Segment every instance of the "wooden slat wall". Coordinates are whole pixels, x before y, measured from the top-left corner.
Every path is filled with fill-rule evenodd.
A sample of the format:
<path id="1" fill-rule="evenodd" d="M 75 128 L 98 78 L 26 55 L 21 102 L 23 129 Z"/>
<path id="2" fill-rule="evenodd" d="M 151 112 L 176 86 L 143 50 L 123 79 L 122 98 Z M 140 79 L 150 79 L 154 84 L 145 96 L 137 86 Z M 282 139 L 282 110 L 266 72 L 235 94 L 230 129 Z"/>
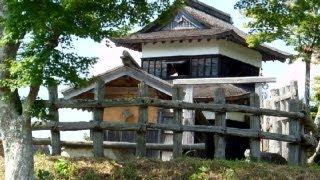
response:
<path id="1" fill-rule="evenodd" d="M 266 108 L 270 109 L 274 109 L 284 111 L 289 111 L 289 101 L 293 99 L 296 100 L 298 99 L 298 86 L 296 81 L 292 81 L 289 85 L 276 89 L 271 90 L 271 97 L 265 101 L 264 106 Z M 265 116 L 264 116 L 262 124 L 262 128 L 264 131 L 273 132 L 271 133 L 289 134 L 289 127 L 288 118 Z M 272 140 L 263 140 L 262 149 L 264 151 L 270 152 L 277 153 L 281 155 L 285 158 L 288 159 L 289 152 L 288 151 L 288 144 L 287 142 L 283 142 Z"/>

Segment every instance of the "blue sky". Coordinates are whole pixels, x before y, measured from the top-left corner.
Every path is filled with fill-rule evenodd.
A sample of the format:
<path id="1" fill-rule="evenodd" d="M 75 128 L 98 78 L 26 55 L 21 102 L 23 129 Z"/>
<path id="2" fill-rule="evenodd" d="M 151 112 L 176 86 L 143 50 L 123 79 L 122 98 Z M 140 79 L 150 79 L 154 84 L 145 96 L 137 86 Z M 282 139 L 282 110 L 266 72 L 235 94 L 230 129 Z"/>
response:
<path id="1" fill-rule="evenodd" d="M 118 47 L 109 48 L 105 46 L 105 41 L 100 43 L 96 43 L 91 40 L 85 39 L 80 39 L 75 42 L 75 51 L 80 54 L 78 55 L 99 57 L 99 61 L 91 71 L 93 75 L 96 74 L 101 73 L 113 67 L 121 65 L 120 57 L 124 48 Z M 276 77 L 278 82 L 269 86 L 272 87 L 276 87 L 280 85 L 289 84 L 290 80 L 298 80 L 299 84 L 299 92 L 300 96 L 303 95 L 304 73 L 304 63 L 299 62 L 289 65 L 287 63 L 273 62 L 266 63 L 263 63 L 262 72 L 264 76 L 271 77 Z M 233 19 L 234 25 L 244 31 L 249 31 L 244 26 L 246 19 L 238 11 L 233 8 L 237 0 L 201 0 L 201 1 L 210 5 L 231 15 Z M 67 109 L 62 109 L 60 112 L 60 121 L 87 121 L 91 120 L 91 114 L 87 112 L 78 111 Z M 81 131 L 81 133 L 77 132 L 62 132 L 62 140 L 83 140 L 83 133 L 88 133 L 88 131 Z M 281 41 L 276 41 L 270 44 L 276 48 L 290 53 L 294 53 L 293 48 L 287 46 Z M 33 134 L 36 137 L 49 137 L 49 132 L 40 131 Z M 41 89 L 40 97 L 47 99 L 47 93 L 46 89 Z M 319 67 L 312 66 L 312 75 L 319 74 Z M 134 57 L 139 61 L 140 53 L 138 52 L 132 52 Z M 66 87 L 59 87 L 60 90 Z M 21 91 L 23 95 L 24 90 Z"/>

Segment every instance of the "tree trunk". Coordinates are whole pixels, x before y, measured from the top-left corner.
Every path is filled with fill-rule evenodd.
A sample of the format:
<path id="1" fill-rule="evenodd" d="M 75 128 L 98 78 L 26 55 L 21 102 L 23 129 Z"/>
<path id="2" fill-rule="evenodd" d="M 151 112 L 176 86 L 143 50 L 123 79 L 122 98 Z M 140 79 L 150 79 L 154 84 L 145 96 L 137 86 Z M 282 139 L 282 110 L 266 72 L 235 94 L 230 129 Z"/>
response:
<path id="1" fill-rule="evenodd" d="M 308 159 L 308 163 L 314 163 L 314 162 L 316 158 L 320 153 L 320 141 L 319 141 L 314 154 Z"/>
<path id="2" fill-rule="evenodd" d="M 20 98 L 17 90 L 11 91 L 9 87 L 2 84 L 0 84 L 0 124 L 5 160 L 5 179 L 8 180 L 23 179 L 30 180 L 34 179 L 34 171 L 33 164 L 34 166 L 31 127 L 31 120 L 29 115 L 27 115 L 28 110 L 32 105 L 34 97 L 37 91 L 27 99 L 25 113 L 23 113 Z M 9 74 L 7 70 L 10 66 L 7 59 L 15 59 L 20 43 L 18 42 L 9 42 L 0 47 L 0 66 L 4 68 L 0 68 L 0 80 L 4 80 L 8 78 Z M 4 18 L 7 12 L 5 9 L 4 2 L 0 0 L 0 17 Z M 0 26 L 0 37 L 4 36 L 3 31 L 6 28 Z"/>
<path id="3" fill-rule="evenodd" d="M 34 179 L 34 170 L 33 163 L 34 165 L 33 155 L 32 138 L 30 117 L 22 115 L 18 115 L 8 108 L 2 107 L 0 114 L 1 116 L 1 127 L 3 135 L 3 144 L 5 159 L 5 179 L 9 180 L 22 179 L 30 180 Z"/>
<path id="4" fill-rule="evenodd" d="M 305 101 L 307 106 L 309 107 L 310 99 L 310 75 L 311 77 L 310 70 L 310 59 L 309 59 L 305 61 L 306 65 L 305 83 Z"/>
<path id="5" fill-rule="evenodd" d="M 320 107 L 319 105 L 318 109 L 314 122 L 317 128 L 317 131 L 315 135 L 318 139 L 320 135 Z M 315 150 L 314 154 L 308 159 L 308 163 L 314 163 L 315 159 L 320 153 L 320 141 L 319 139 L 318 145 Z"/>

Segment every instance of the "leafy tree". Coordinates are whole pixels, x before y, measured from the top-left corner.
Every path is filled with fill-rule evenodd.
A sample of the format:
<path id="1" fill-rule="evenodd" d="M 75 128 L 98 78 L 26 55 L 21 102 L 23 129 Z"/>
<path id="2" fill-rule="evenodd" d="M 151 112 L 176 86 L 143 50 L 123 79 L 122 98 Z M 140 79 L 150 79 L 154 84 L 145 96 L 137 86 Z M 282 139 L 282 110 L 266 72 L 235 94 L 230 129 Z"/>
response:
<path id="1" fill-rule="evenodd" d="M 250 46 L 255 46 L 263 42 L 271 42 L 277 39 L 284 40 L 287 44 L 295 47 L 295 49 L 298 53 L 297 57 L 302 57 L 306 64 L 305 87 L 305 100 L 307 105 L 309 106 L 310 96 L 310 69 L 311 59 L 314 59 L 314 63 L 319 63 L 320 35 L 320 0 L 239 0 L 235 7 L 236 8 L 241 10 L 246 16 L 250 18 L 249 27 L 252 28 L 251 33 L 247 41 Z M 320 118 L 320 107 L 317 114 L 316 121 Z M 317 152 L 314 154 L 319 153 L 320 148 L 317 148 Z"/>
<path id="2" fill-rule="evenodd" d="M 320 0 L 240 0 L 235 6 L 235 8 L 240 9 L 246 16 L 250 18 L 248 25 L 251 29 L 251 34 L 247 40 L 250 46 L 255 46 L 263 42 L 271 42 L 277 39 L 284 40 L 289 45 L 294 46 L 296 51 L 299 53 L 296 57 L 302 57 L 306 64 L 305 100 L 307 105 L 309 105 L 310 97 L 310 69 L 311 57 L 315 55 L 320 46 Z"/>
<path id="3" fill-rule="evenodd" d="M 98 42 L 104 38 L 110 36 L 115 37 L 127 33 L 130 29 L 136 25 L 143 25 L 149 22 L 150 19 L 167 8 L 171 2 L 165 0 L 157 1 L 135 0 L 35 0 L 31 1 L 27 0 L 2 0 L 0 3 L 0 33 L 1 37 L 0 60 L 0 124 L 2 131 L 2 136 L 5 155 L 5 175 L 6 179 L 34 179 L 33 164 L 32 136 L 31 133 L 31 118 L 33 114 L 34 105 L 39 91 L 40 86 L 50 86 L 62 83 L 72 84 L 76 86 L 82 85 L 86 80 L 85 76 L 89 66 L 95 62 L 96 58 L 82 57 L 72 52 L 72 40 L 75 38 L 90 38 Z M 21 97 L 18 92 L 18 88 L 29 87 L 29 94 L 25 97 Z"/>

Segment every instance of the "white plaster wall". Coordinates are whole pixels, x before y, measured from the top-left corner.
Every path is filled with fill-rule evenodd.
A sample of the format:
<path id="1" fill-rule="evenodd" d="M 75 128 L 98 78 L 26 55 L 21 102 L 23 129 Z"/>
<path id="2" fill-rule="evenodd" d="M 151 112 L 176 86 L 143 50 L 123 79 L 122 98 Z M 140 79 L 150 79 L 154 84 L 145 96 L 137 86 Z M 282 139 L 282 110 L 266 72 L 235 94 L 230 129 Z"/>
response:
<path id="1" fill-rule="evenodd" d="M 250 114 L 235 112 L 227 112 L 226 115 L 226 119 L 229 119 L 235 121 L 244 122 L 245 120 L 245 115 L 249 115 Z M 215 113 L 213 112 L 206 111 L 202 111 L 204 115 L 206 118 L 207 119 L 215 119 Z"/>
<path id="2" fill-rule="evenodd" d="M 161 43 L 161 42 L 155 44 L 151 43 L 146 44 L 142 46 L 142 56 L 143 58 L 150 57 L 163 57 L 170 56 L 191 55 L 197 55 L 214 54 L 218 54 L 219 51 L 217 42 L 212 40 L 208 42 L 207 40 L 202 40 L 201 42 L 195 41 L 190 42 L 186 41 L 184 41 L 181 43 L 176 41 L 172 43 L 170 42 Z"/>
<path id="3" fill-rule="evenodd" d="M 223 40 L 214 40 L 206 41 L 208 40 L 203 40 L 199 42 L 195 40 L 191 42 L 187 41 L 180 42 L 182 43 L 176 41 L 172 43 L 170 42 L 160 43 L 162 42 L 154 43 L 156 44 L 150 43 L 144 44 L 142 47 L 142 58 L 155 57 L 181 56 L 196 55 L 200 55 L 221 54 L 227 56 L 252 65 L 257 67 L 261 67 L 262 61 L 262 55 L 258 52 L 254 50 L 250 49 L 229 41 Z"/>
<path id="4" fill-rule="evenodd" d="M 234 59 L 236 59 L 245 63 L 247 63 L 257 67 L 261 67 L 262 65 L 262 55 L 257 51 L 250 49 L 238 44 L 228 41 L 224 40 L 220 40 L 219 42 L 218 40 L 219 48 L 219 53 Z"/>

